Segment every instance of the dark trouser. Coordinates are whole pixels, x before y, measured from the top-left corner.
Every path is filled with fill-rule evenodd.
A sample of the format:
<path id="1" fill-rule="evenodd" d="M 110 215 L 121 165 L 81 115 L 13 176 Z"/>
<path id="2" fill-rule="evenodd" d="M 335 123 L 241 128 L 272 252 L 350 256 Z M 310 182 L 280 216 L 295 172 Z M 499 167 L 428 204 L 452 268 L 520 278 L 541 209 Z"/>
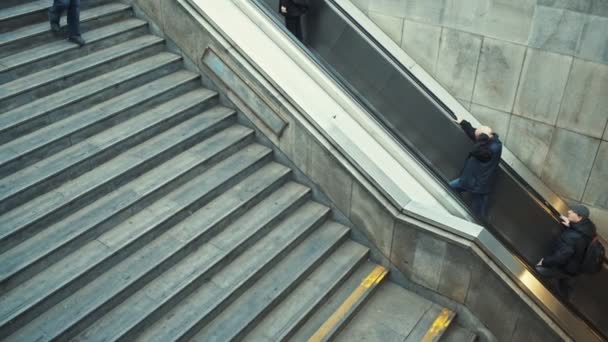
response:
<path id="1" fill-rule="evenodd" d="M 286 16 L 285 19 L 285 23 L 287 28 L 298 40 L 302 41 L 303 39 L 301 23 L 301 17 L 299 16 Z"/>
<path id="2" fill-rule="evenodd" d="M 480 194 L 472 193 L 472 202 L 471 206 L 474 214 L 483 219 L 488 219 L 488 214 L 489 194 Z M 457 178 L 449 183 L 450 187 L 455 191 L 460 193 L 466 191 L 462 186 L 460 178 Z"/>
<path id="3" fill-rule="evenodd" d="M 49 16 L 51 22 L 59 24 L 62 13 L 67 10 L 68 33 L 70 37 L 76 37 L 81 35 L 80 28 L 80 0 L 54 0 L 53 5 L 49 10 Z"/>
<path id="4" fill-rule="evenodd" d="M 547 279 L 555 280 L 557 283 L 557 290 L 560 296 L 568 300 L 572 287 L 573 280 L 572 276 L 564 272 L 557 268 L 553 267 L 536 266 L 535 268 L 538 273 L 543 277 Z"/>

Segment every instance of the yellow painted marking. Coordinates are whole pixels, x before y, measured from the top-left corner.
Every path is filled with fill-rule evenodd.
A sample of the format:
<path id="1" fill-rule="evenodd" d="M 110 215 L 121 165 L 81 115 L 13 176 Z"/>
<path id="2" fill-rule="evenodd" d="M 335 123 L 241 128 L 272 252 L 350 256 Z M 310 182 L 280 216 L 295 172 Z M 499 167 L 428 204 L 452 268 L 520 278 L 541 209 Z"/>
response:
<path id="1" fill-rule="evenodd" d="M 308 341 L 311 342 L 316 342 L 323 341 L 336 325 L 343 319 L 349 311 L 365 293 L 369 291 L 370 288 L 379 283 L 384 279 L 388 272 L 386 268 L 378 265 L 371 271 L 369 275 L 364 278 L 361 283 L 329 318 L 315 333 Z"/>
<path id="2" fill-rule="evenodd" d="M 437 317 L 422 339 L 421 342 L 429 342 L 436 341 L 437 337 L 449 326 L 454 316 L 453 312 L 449 310 L 444 308 Z"/>

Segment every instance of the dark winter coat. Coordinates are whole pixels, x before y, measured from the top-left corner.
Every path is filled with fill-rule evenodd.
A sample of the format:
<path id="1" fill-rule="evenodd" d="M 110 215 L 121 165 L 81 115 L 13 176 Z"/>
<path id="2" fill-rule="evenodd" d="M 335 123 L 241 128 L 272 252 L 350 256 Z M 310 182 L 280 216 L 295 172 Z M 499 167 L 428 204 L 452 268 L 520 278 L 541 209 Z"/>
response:
<path id="1" fill-rule="evenodd" d="M 279 13 L 285 16 L 301 16 L 305 14 L 308 10 L 307 1 L 303 0 L 280 0 L 279 5 Z M 287 13 L 284 13 L 280 10 L 282 6 L 286 7 Z"/>
<path id="2" fill-rule="evenodd" d="M 550 267 L 558 267 L 568 274 L 574 275 L 578 274 L 587 247 L 596 234 L 596 227 L 588 218 L 584 218 L 583 220 L 577 223 L 571 223 L 569 227 L 564 228 L 556 244 L 554 252 L 549 256 L 544 258 L 541 266 Z"/>
<path id="3" fill-rule="evenodd" d="M 464 131 L 475 143 L 465 162 L 460 178 L 462 188 L 466 191 L 478 194 L 486 194 L 491 191 L 495 181 L 502 153 L 502 144 L 497 133 L 491 138 L 483 134 L 480 139 L 476 139 L 475 134 L 475 129 L 468 121 L 464 120 L 461 123 L 461 127 Z"/>

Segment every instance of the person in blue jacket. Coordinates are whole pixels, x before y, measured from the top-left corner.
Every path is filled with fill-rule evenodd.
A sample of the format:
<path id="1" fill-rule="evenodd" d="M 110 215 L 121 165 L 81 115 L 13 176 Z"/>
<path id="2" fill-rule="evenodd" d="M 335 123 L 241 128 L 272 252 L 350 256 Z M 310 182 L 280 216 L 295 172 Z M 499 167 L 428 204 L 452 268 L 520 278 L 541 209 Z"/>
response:
<path id="1" fill-rule="evenodd" d="M 499 138 L 498 134 L 494 133 L 490 127 L 482 126 L 475 128 L 466 120 L 456 120 L 468 137 L 475 142 L 468 155 L 460 177 L 457 178 L 450 182 L 450 187 L 457 192 L 470 192 L 472 195 L 472 211 L 479 217 L 485 220 L 488 216 L 488 209 L 489 195 L 493 188 L 502 154 L 502 144 Z"/>

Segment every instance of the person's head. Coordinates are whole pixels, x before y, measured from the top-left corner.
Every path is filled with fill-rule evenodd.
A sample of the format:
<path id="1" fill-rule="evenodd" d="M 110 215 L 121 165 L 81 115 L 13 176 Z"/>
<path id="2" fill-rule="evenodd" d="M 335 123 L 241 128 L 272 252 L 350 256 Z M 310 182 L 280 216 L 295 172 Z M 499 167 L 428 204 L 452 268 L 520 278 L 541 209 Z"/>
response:
<path id="1" fill-rule="evenodd" d="M 582 205 L 574 204 L 576 205 L 572 205 L 569 211 L 567 216 L 569 221 L 575 223 L 577 223 L 584 219 L 589 217 L 590 213 L 588 208 Z"/>
<path id="2" fill-rule="evenodd" d="M 493 134 L 493 132 L 491 128 L 487 126 L 481 126 L 475 129 L 475 136 L 477 140 L 488 138 L 492 138 Z M 484 136 L 485 134 L 485 138 Z"/>

